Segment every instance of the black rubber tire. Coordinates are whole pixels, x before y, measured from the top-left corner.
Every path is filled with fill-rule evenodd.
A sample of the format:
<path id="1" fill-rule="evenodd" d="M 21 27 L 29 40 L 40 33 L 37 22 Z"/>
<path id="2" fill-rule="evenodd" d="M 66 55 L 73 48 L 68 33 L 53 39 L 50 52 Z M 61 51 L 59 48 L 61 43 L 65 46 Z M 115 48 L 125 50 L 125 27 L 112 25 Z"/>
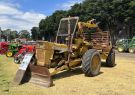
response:
<path id="1" fill-rule="evenodd" d="M 106 60 L 106 66 L 110 67 L 114 67 L 116 65 L 115 62 L 115 50 L 113 49 L 111 49 Z"/>
<path id="2" fill-rule="evenodd" d="M 14 63 L 19 64 L 20 64 L 20 60 L 19 60 L 16 58 L 14 58 Z"/>
<path id="3" fill-rule="evenodd" d="M 92 77 L 98 75 L 100 71 L 101 64 L 101 60 L 99 52 L 95 49 L 91 49 L 89 50 L 83 55 L 82 62 L 82 69 L 86 76 L 91 76 Z M 92 63 L 93 65 L 92 60 L 95 55 L 97 55 L 99 59 L 99 63 L 97 64 L 99 64 L 94 72 L 93 70 L 92 72 Z"/>

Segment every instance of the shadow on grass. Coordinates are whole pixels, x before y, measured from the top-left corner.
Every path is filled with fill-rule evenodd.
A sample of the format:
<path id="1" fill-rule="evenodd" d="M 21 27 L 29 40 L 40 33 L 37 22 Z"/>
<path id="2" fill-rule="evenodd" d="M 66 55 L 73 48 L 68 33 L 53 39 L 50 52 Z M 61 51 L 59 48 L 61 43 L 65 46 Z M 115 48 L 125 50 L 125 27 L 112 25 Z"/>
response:
<path id="1" fill-rule="evenodd" d="M 101 69 L 102 67 L 105 68 L 114 68 L 112 67 L 110 67 L 106 65 L 106 62 L 102 62 L 101 65 Z M 117 65 L 116 63 L 114 67 L 116 66 Z"/>
<path id="2" fill-rule="evenodd" d="M 60 79 L 71 77 L 78 75 L 82 75 L 81 74 L 85 77 L 85 76 L 81 68 L 82 67 L 78 67 L 71 70 L 67 70 L 69 71 L 65 70 L 57 74 L 52 77 L 53 81 Z M 31 78 L 31 74 L 29 73 L 27 73 L 23 79 L 23 81 L 21 83 L 23 84 L 29 82 L 30 78 Z M 101 68 L 112 68 L 114 67 L 110 67 L 106 66 L 106 62 L 102 62 L 101 64 Z M 103 73 L 101 70 L 98 75 L 104 74 Z M 95 77 L 96 77 L 96 76 L 95 75 Z"/>
<path id="3" fill-rule="evenodd" d="M 57 74 L 52 77 L 53 81 L 60 79 L 71 77 L 79 75 L 83 75 L 81 76 L 86 77 L 84 73 L 83 72 L 81 67 L 77 67 L 73 69 L 66 71 L 68 70 L 65 70 Z M 23 76 L 23 81 L 21 81 L 21 85 L 22 84 L 29 82 L 31 77 L 32 77 L 30 72 L 29 69 L 26 71 L 30 73 L 26 73 L 24 77 Z M 106 64 L 106 62 L 102 62 L 101 64 L 101 68 L 111 68 L 113 67 L 108 67 Z M 104 74 L 103 73 L 101 70 L 98 75 Z M 95 77 L 96 77 L 96 76 L 95 75 Z"/>
<path id="4" fill-rule="evenodd" d="M 82 75 L 81 74 L 85 77 L 88 77 L 86 76 L 85 76 L 81 68 L 75 68 L 75 69 L 61 72 L 52 77 L 54 81 L 60 79 L 71 77 L 78 75 Z M 104 72 L 99 72 L 98 76 L 99 75 L 103 73 Z M 96 76 L 95 75 L 95 77 L 96 77 Z"/>

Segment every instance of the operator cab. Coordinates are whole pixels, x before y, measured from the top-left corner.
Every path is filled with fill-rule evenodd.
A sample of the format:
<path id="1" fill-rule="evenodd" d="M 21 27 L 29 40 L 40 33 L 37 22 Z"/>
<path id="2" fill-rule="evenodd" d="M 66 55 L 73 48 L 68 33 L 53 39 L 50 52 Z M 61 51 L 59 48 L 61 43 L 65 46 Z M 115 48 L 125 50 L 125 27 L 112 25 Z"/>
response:
<path id="1" fill-rule="evenodd" d="M 75 34 L 76 28 L 79 18 L 80 17 L 68 17 L 70 18 L 65 18 L 61 19 L 58 30 L 56 38 L 56 43 L 65 44 L 71 43 L 73 38 Z"/>

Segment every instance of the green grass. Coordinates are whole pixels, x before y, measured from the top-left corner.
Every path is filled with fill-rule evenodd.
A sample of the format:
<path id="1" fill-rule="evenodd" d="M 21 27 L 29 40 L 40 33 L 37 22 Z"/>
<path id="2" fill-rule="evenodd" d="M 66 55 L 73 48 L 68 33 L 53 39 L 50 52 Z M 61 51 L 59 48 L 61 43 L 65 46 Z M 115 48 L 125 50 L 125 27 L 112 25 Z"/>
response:
<path id="1" fill-rule="evenodd" d="M 8 58 L 4 55 L 0 55 L 0 95 L 46 95 L 44 94 L 41 93 L 46 93 L 46 91 L 47 91 L 49 90 L 44 91 L 45 88 L 43 87 L 38 86 L 31 83 L 26 83 L 22 85 L 14 85 L 13 82 L 13 78 L 14 78 L 19 66 L 19 65 L 14 63 L 13 58 Z M 45 94 L 47 95 L 49 94 Z M 49 92 L 50 94 L 50 91 Z"/>
<path id="2" fill-rule="evenodd" d="M 0 55 L 0 95 L 8 95 L 10 90 L 10 86 L 12 82 L 13 78 L 12 80 L 14 73 L 15 68 L 16 70 L 17 65 L 13 63 L 13 58 L 7 58 L 6 56 L 2 55 Z"/>

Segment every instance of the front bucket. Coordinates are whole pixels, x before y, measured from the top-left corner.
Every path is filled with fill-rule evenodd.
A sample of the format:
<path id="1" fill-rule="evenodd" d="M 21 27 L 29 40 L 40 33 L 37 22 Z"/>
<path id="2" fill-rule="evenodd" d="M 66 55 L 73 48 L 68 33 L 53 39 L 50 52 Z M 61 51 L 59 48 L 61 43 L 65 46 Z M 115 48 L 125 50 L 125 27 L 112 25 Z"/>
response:
<path id="1" fill-rule="evenodd" d="M 47 87 L 51 87 L 53 84 L 53 82 L 49 71 L 48 68 L 39 66 L 37 66 L 30 64 L 27 69 L 26 71 L 22 70 L 19 69 L 16 74 L 15 78 L 14 79 L 14 83 L 18 85 L 21 84 L 28 82 L 29 82 L 42 86 Z"/>
<path id="2" fill-rule="evenodd" d="M 49 68 L 33 65 L 34 64 L 30 64 L 34 54 L 32 53 L 27 53 L 24 57 L 24 58 L 20 65 L 19 69 L 16 74 L 14 78 L 14 84 L 18 84 L 17 85 L 27 82 L 29 82 L 29 81 L 33 83 L 41 85 L 47 87 L 49 87 L 53 85 L 53 81 L 52 81 L 50 73 L 48 69 Z"/>
<path id="3" fill-rule="evenodd" d="M 30 65 L 29 64 L 29 69 L 31 73 L 31 77 L 30 82 L 36 84 L 47 87 L 49 87 L 53 85 L 53 82 L 49 71 L 48 68 L 40 66 Z"/>

